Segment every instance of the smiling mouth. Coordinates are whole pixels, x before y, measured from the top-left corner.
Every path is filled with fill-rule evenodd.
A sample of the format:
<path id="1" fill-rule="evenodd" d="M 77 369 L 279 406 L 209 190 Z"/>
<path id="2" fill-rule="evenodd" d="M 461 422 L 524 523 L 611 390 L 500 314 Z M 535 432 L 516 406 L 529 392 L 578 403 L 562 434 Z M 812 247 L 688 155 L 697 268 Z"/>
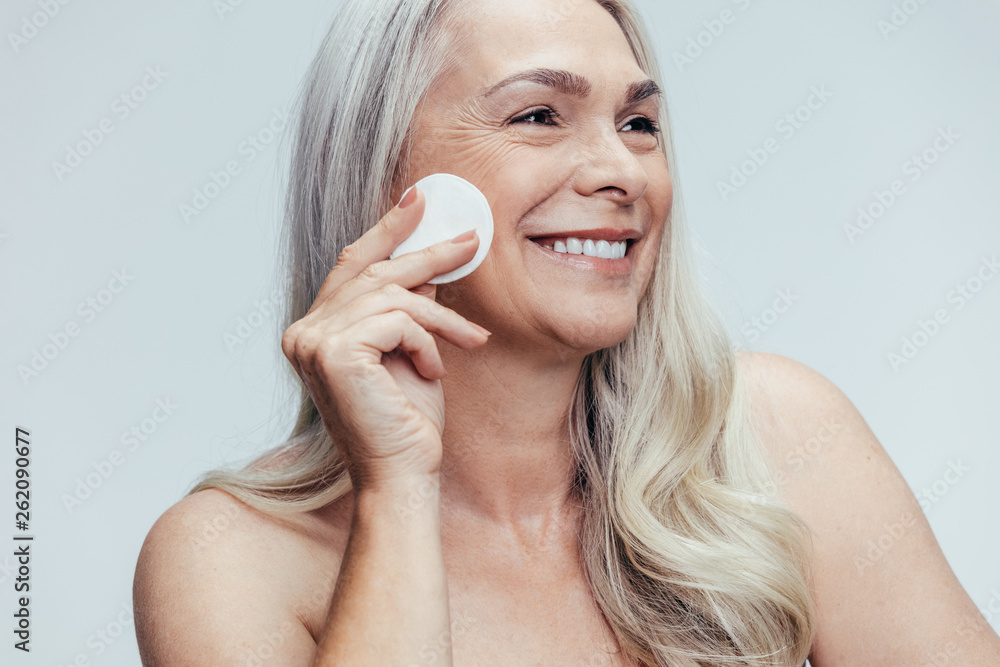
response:
<path id="1" fill-rule="evenodd" d="M 626 239 L 622 241 L 614 242 L 575 237 L 562 237 L 548 236 L 546 237 L 534 237 L 529 240 L 545 249 L 558 254 L 574 255 L 582 257 L 611 260 L 613 261 L 622 259 L 628 255 L 628 251 L 634 243 L 634 239 Z"/>
<path id="2" fill-rule="evenodd" d="M 601 254 L 608 255 L 612 243 L 605 241 L 581 240 L 580 247 L 565 237 L 536 237 L 527 239 L 540 254 L 555 266 L 568 269 L 607 275 L 615 275 L 623 278 L 631 274 L 633 266 L 631 249 L 635 239 L 624 240 L 624 256 L 601 256 Z M 587 252 L 571 252 L 574 250 L 584 250 Z M 586 254 L 592 251 L 600 254 Z M 567 246 L 563 252 L 563 243 Z M 620 247 L 618 253 L 622 252 Z"/>

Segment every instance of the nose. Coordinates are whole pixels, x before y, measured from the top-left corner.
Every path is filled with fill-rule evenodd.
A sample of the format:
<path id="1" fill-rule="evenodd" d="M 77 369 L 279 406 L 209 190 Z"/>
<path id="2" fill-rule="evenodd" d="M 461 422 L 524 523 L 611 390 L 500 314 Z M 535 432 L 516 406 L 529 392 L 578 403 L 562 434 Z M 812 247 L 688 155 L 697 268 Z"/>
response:
<path id="1" fill-rule="evenodd" d="M 649 185 L 649 177 L 641 163 L 613 126 L 604 124 L 590 132 L 584 133 L 581 137 L 577 173 L 574 179 L 575 187 L 580 194 L 586 196 L 603 196 L 621 205 L 631 204 L 643 197 Z"/>

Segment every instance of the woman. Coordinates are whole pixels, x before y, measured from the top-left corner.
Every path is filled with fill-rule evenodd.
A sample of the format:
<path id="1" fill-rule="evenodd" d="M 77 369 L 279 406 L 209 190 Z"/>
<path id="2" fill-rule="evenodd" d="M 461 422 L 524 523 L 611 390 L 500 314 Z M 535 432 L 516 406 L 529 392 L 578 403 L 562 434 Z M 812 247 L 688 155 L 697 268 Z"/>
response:
<path id="1" fill-rule="evenodd" d="M 906 484 L 849 400 L 825 378 L 796 362 L 775 355 L 737 354 L 698 290 L 672 181 L 676 174 L 656 62 L 634 10 L 623 0 L 347 0 L 315 59 L 302 98 L 289 195 L 290 311 L 281 347 L 304 384 L 299 421 L 288 443 L 242 470 L 212 472 L 155 523 L 143 547 L 134 581 L 137 634 L 146 665 L 802 665 L 996 664 L 1000 642 L 957 582 Z M 436 171 L 457 174 L 479 186 L 491 203 L 496 227 L 490 252 L 479 269 L 456 283 L 434 286 L 426 282 L 471 260 L 480 241 L 467 237 L 388 260 L 391 251 L 418 225 L 426 200 L 413 183 Z M 611 260 L 561 251 L 578 248 L 569 238 L 627 242 L 625 258 Z M 808 465 L 791 465 L 796 450 L 811 438 L 823 444 Z M 869 559 L 865 549 L 886 532 L 892 545 Z"/>

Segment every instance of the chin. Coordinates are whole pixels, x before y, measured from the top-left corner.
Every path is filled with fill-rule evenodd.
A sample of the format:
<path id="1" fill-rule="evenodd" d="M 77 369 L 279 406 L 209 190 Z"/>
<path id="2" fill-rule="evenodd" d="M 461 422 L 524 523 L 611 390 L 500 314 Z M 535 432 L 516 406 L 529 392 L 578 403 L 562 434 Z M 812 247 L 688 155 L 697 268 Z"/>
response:
<path id="1" fill-rule="evenodd" d="M 612 320 L 608 317 L 603 318 L 595 313 L 591 317 L 572 323 L 567 323 L 558 328 L 559 336 L 566 345 L 588 353 L 617 345 L 626 339 L 632 332 L 636 324 L 636 319 L 623 317 Z"/>

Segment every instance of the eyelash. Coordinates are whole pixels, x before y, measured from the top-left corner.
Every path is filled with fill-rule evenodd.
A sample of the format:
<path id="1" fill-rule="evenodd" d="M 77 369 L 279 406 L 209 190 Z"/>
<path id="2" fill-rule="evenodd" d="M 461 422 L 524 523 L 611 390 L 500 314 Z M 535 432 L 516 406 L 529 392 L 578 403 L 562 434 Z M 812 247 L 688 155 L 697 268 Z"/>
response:
<path id="1" fill-rule="evenodd" d="M 544 115 L 559 118 L 559 114 L 553 110 L 544 108 L 530 111 L 522 115 L 511 120 L 511 124 L 523 122 L 528 118 L 533 116 Z M 639 116 L 629 121 L 631 124 L 638 120 L 643 120 L 648 128 L 640 131 L 654 136 L 661 131 L 659 126 L 655 121 L 644 116 Z"/>

